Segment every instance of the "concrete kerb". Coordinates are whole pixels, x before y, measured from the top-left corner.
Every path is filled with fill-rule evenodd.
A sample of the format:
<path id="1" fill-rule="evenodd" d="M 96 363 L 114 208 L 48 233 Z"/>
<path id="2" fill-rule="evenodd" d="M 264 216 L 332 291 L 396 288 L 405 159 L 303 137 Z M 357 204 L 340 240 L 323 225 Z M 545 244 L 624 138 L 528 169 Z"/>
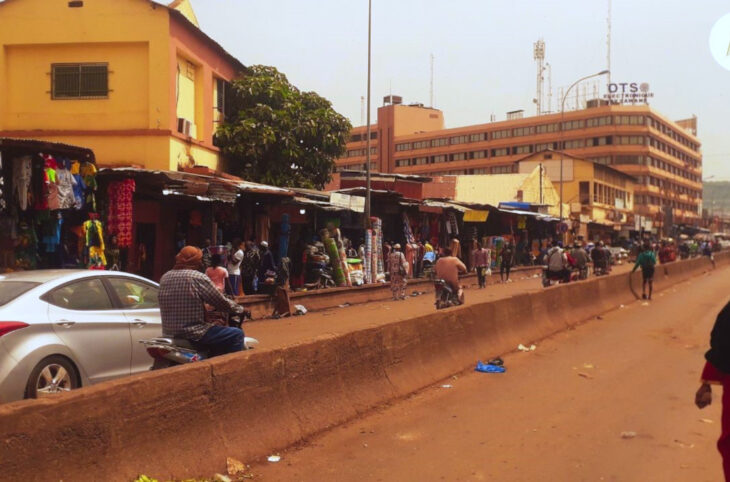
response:
<path id="1" fill-rule="evenodd" d="M 628 289 L 628 274 L 618 274 L 475 305 L 469 305 L 339 336 L 327 337 L 282 349 L 237 354 L 191 365 L 132 377 L 80 390 L 54 400 L 26 401 L 0 406 L 0 472 L 10 480 L 130 480 L 141 472 L 162 478 L 219 472 L 227 455 L 250 461 L 289 446 L 386 403 L 408 395 L 473 365 L 477 359 L 513 351 L 518 343 L 537 341 L 633 299 Z M 667 273 L 658 278 L 659 289 L 712 267 L 707 259 L 695 259 L 667 265 Z M 730 252 L 717 255 L 718 266 L 730 263 Z M 174 452 L 175 461 L 166 458 Z"/>

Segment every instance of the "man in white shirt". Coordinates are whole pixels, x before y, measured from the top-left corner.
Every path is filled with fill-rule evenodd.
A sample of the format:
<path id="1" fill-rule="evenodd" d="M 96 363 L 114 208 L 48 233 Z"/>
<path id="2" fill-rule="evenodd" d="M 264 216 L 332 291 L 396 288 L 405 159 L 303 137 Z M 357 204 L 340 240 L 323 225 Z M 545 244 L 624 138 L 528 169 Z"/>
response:
<path id="1" fill-rule="evenodd" d="M 244 257 L 244 254 L 241 248 L 241 239 L 234 239 L 231 250 L 231 255 L 228 261 L 227 268 L 229 275 L 229 284 L 226 288 L 230 295 L 237 296 L 240 294 L 241 274 L 241 263 Z"/>

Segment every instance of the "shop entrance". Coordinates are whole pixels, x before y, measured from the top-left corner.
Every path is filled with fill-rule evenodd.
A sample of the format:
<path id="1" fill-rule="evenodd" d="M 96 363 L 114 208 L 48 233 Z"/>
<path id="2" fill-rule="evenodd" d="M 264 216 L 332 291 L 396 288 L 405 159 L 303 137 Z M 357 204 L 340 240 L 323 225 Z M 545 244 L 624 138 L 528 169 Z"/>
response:
<path id="1" fill-rule="evenodd" d="M 136 226 L 137 239 L 135 244 L 138 248 L 137 261 L 138 274 L 149 279 L 153 279 L 155 254 L 156 234 L 156 224 L 150 223 L 138 223 Z"/>

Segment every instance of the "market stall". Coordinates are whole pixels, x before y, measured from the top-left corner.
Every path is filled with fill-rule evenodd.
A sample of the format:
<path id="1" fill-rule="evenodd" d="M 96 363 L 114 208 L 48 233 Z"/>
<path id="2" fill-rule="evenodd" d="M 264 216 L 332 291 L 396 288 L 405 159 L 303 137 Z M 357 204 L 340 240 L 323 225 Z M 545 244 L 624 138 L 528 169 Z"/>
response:
<path id="1" fill-rule="evenodd" d="M 59 143 L 26 139 L 0 138 L 0 272 L 47 268 L 78 268 L 82 267 L 103 268 L 108 264 L 107 254 L 113 255 L 113 248 L 105 245 L 103 223 L 98 214 L 96 168 L 94 153 L 90 149 Z"/>

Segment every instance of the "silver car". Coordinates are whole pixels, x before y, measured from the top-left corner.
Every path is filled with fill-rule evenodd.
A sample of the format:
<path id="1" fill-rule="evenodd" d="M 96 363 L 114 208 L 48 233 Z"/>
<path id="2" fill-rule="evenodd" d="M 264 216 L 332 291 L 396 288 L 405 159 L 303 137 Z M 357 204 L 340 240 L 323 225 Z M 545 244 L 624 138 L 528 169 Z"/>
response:
<path id="1" fill-rule="evenodd" d="M 144 278 L 127 273 L 107 271 L 67 270 L 39 270 L 0 275 L 0 403 L 27 398 L 41 397 L 149 370 L 153 361 L 139 340 L 162 336 L 158 299 L 158 285 Z"/>

